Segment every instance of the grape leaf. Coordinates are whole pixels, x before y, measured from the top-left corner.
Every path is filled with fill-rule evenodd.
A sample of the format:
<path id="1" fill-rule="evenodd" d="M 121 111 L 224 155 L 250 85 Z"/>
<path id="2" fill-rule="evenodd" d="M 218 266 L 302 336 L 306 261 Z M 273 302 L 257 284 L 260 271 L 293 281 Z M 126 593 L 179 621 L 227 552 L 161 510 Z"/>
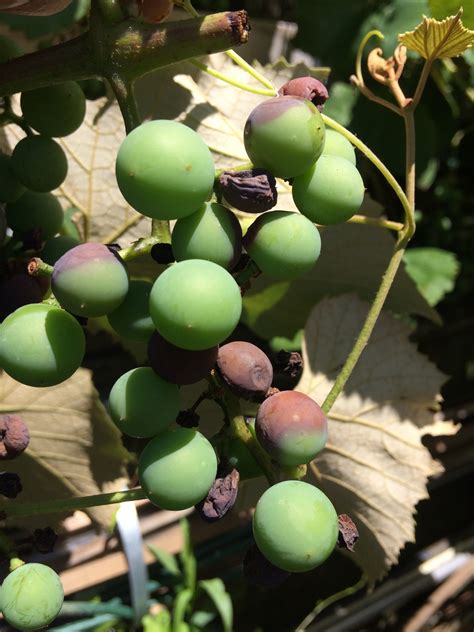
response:
<path id="1" fill-rule="evenodd" d="M 347 513 L 353 518 L 361 534 L 352 557 L 373 581 L 382 577 L 388 568 L 396 562 L 401 549 L 415 538 L 414 514 L 417 503 L 428 496 L 426 484 L 429 477 L 443 471 L 420 441 L 424 434 L 453 434 L 457 429 L 452 423 L 435 421 L 433 413 L 439 406 L 439 390 L 445 378 L 441 372 L 423 356 L 409 340 L 410 329 L 407 325 L 387 314 L 381 314 L 371 338 L 345 388 L 328 415 L 329 437 L 327 446 L 315 460 L 308 479 L 322 489 L 333 502 L 338 513 Z M 319 403 L 323 402 L 355 341 L 370 306 L 351 294 L 321 301 L 312 311 L 305 328 L 303 348 L 304 371 L 296 390 L 306 393 Z"/>
<path id="2" fill-rule="evenodd" d="M 63 499 L 99 493 L 118 489 L 124 481 L 123 463 L 128 457 L 121 441 L 121 434 L 109 418 L 93 385 L 90 371 L 80 368 L 70 379 L 57 386 L 39 389 L 20 384 L 3 372 L 0 376 L 0 414 L 13 413 L 21 414 L 28 427 L 31 439 L 28 448 L 15 460 L 2 462 L 2 470 L 18 473 L 24 489 L 18 497 L 18 502 L 27 501 L 40 502 L 44 500 Z M 116 505 L 84 509 L 95 525 L 110 529 Z M 68 513 L 16 519 L 12 517 L 5 522 L 9 525 L 21 523 L 29 528 L 49 525 L 64 518 Z M 8 513 L 8 501 L 0 505 Z"/>
<path id="3" fill-rule="evenodd" d="M 461 19 L 462 9 L 455 15 L 447 18 L 441 21 L 431 18 L 423 17 L 423 21 L 412 31 L 399 35 L 399 41 L 409 49 L 414 50 L 426 59 L 431 60 L 442 58 L 448 58 L 458 56 L 464 53 L 467 49 L 472 47 L 474 43 L 474 32 L 464 27 Z"/>
<path id="4" fill-rule="evenodd" d="M 428 0 L 431 11 L 431 17 L 441 20 L 446 17 L 457 13 L 462 5 L 463 9 L 463 24 L 470 29 L 474 28 L 474 4 L 469 2 L 462 2 L 462 0 Z"/>
<path id="5" fill-rule="evenodd" d="M 413 248 L 408 250 L 405 254 L 404 258 L 407 272 L 414 280 L 420 290 L 426 298 L 430 305 L 435 305 L 448 293 L 453 290 L 456 278 L 459 272 L 460 264 L 453 253 L 437 248 L 425 248 Z"/>

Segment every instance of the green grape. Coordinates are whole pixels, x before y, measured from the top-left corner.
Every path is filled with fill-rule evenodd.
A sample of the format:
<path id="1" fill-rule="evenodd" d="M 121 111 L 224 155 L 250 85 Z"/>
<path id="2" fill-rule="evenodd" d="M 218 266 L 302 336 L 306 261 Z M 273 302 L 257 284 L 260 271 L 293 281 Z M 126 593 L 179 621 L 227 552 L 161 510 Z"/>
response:
<path id="1" fill-rule="evenodd" d="M 129 284 L 127 271 L 121 259 L 104 245 L 96 243 L 85 243 L 77 246 L 68 251 L 55 263 L 51 279 L 52 290 L 56 298 L 64 308 L 76 315 L 88 317 L 103 316 L 117 309 L 127 295 Z"/>
<path id="2" fill-rule="evenodd" d="M 123 302 L 112 312 L 108 314 L 108 320 L 111 326 L 117 334 L 123 338 L 139 342 L 147 342 L 155 330 L 154 325 L 149 312 L 149 299 L 152 287 L 152 283 L 140 280 L 131 280 L 129 286 L 129 290 Z"/>
<path id="3" fill-rule="evenodd" d="M 28 563 L 18 567 L 5 578 L 2 587 L 2 609 L 5 620 L 13 627 L 20 630 L 35 630 L 45 627 L 58 616 L 64 601 L 64 593 L 60 578 L 52 568 L 40 563 Z"/>
<path id="4" fill-rule="evenodd" d="M 149 367 L 140 367 L 128 371 L 117 380 L 112 388 L 109 398 L 109 411 L 114 422 L 121 431 L 129 436 L 143 438 L 153 437 L 166 430 L 177 417 L 180 406 L 178 386 L 165 381 L 161 378 Z"/>
<path id="5" fill-rule="evenodd" d="M 286 280 L 295 278 L 311 270 L 320 255 L 321 241 L 317 228 L 305 217 L 298 213 L 277 210 L 267 212 L 258 216 L 256 220 L 252 223 L 244 237 L 243 243 L 246 250 L 264 274 L 279 280 Z"/>
<path id="6" fill-rule="evenodd" d="M 244 134 L 244 141 L 246 150 L 253 164 L 257 167 L 268 169 L 274 176 L 287 179 L 303 173 L 309 169 L 322 153 L 325 136 L 325 128 L 321 115 L 316 107 L 309 101 L 300 97 L 288 96 L 281 96 L 268 99 L 259 104 L 250 114 L 245 125 Z"/>
<path id="7" fill-rule="evenodd" d="M 78 84 L 73 80 L 21 93 L 20 103 L 24 119 L 33 128 L 41 134 L 51 137 L 61 137 L 69 135 L 78 129 L 84 120 L 86 108 L 84 93 Z"/>
<path id="8" fill-rule="evenodd" d="M 365 188 L 360 174 L 356 167 L 347 160 L 336 155 L 324 154 L 310 170 L 294 179 L 292 191 L 294 201 L 300 212 L 314 222 L 323 225 L 330 225 L 344 222 L 351 218 L 359 209 L 363 200 Z"/>
<path id="9" fill-rule="evenodd" d="M 50 265 L 54 265 L 58 259 L 71 249 L 80 243 L 78 240 L 68 235 L 58 235 L 46 241 L 41 252 L 41 259 Z"/>
<path id="10" fill-rule="evenodd" d="M 116 164 L 116 174 L 118 185 L 127 202 L 142 214 L 158 219 L 179 219 L 196 211 L 205 201 L 212 191 L 214 180 L 214 168 L 212 156 L 207 146 L 197 133 L 185 125 L 171 120 L 156 120 L 144 123 L 132 131 L 124 140 L 118 152 Z"/>
<path id="11" fill-rule="evenodd" d="M 253 519 L 253 532 L 256 543 L 262 554 L 274 565 L 289 572 L 303 572 L 311 570 L 324 562 L 332 552 L 336 544 L 338 536 L 338 517 L 333 505 L 324 493 L 314 486 L 302 481 L 284 481 L 273 486 L 266 490 L 257 503 Z"/>
<path id="12" fill-rule="evenodd" d="M 27 190 L 19 199 L 6 205 L 6 215 L 8 226 L 13 230 L 15 234 L 21 238 L 26 238 L 32 233 L 37 234 L 44 241 L 53 237 L 60 229 L 62 225 L 64 215 L 61 205 L 56 197 L 50 193 L 40 193 Z"/>
<path id="13" fill-rule="evenodd" d="M 156 328 L 165 339 L 179 347 L 191 350 L 207 349 L 223 342 L 235 328 L 240 318 L 242 303 L 240 288 L 230 274 L 220 266 L 212 262 L 195 259 L 176 263 L 163 272 L 154 283 L 150 297 L 150 313 Z"/>
<path id="14" fill-rule="evenodd" d="M 353 145 L 340 133 L 332 129 L 326 128 L 326 136 L 323 155 L 335 155 L 346 159 L 354 165 L 356 165 L 356 157 Z"/>
<path id="15" fill-rule="evenodd" d="M 40 387 L 58 384 L 69 378 L 81 364 L 85 351 L 85 336 L 79 323 L 72 315 L 53 305 L 39 303 L 22 306 L 6 318 L 0 326 L 0 367 L 14 379 L 26 385 Z"/>
<path id="16" fill-rule="evenodd" d="M 107 87 L 105 82 L 102 78 L 96 77 L 86 79 L 78 82 L 87 100 L 94 101 L 107 95 Z"/>
<path id="17" fill-rule="evenodd" d="M 11 157 L 5 154 L 0 151 L 0 203 L 14 202 L 25 192 L 25 188 L 17 178 L 12 167 Z"/>
<path id="18" fill-rule="evenodd" d="M 237 217 L 228 209 L 220 204 L 207 202 L 199 210 L 188 216 L 177 221 L 172 232 L 172 248 L 176 261 L 191 259 L 203 259 L 211 261 L 229 270 L 233 268 L 239 259 L 242 248 L 242 231 Z"/>
<path id="19" fill-rule="evenodd" d="M 61 146 L 54 140 L 45 136 L 34 135 L 25 137 L 16 145 L 12 155 L 12 167 L 18 179 L 26 188 L 38 192 L 48 192 L 60 186 L 66 178 L 68 167 L 67 157 Z"/>
<path id="20" fill-rule="evenodd" d="M 175 430 L 168 430 L 151 440 L 141 454 L 138 467 L 139 480 L 146 495 L 152 502 L 163 509 L 174 510 L 181 510 L 189 508 L 202 500 L 207 494 L 215 479 L 217 471 L 217 459 L 213 448 L 209 441 L 199 432 L 191 429 L 180 428 Z"/>

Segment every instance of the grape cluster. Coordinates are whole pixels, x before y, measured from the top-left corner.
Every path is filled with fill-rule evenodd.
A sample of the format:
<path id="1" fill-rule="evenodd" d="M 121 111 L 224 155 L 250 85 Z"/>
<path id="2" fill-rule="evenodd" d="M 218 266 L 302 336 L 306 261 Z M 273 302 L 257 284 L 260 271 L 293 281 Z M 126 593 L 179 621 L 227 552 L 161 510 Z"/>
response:
<path id="1" fill-rule="evenodd" d="M 226 171 L 216 175 L 212 154 L 203 139 L 185 124 L 168 120 L 152 120 L 137 127 L 123 140 L 116 157 L 116 180 L 123 197 L 137 212 L 158 221 L 175 220 L 170 244 L 158 244 L 167 250 L 156 255 L 166 267 L 153 281 L 132 278 L 118 248 L 98 243 L 81 243 L 64 230 L 64 212 L 51 190 L 61 185 L 68 170 L 63 150 L 52 138 L 68 135 L 81 125 L 85 110 L 83 89 L 71 82 L 22 94 L 21 101 L 24 123 L 37 132 L 20 141 L 10 157 L 0 153 L 0 202 L 7 204 L 0 214 L 0 240 L 17 244 L 19 252 L 32 250 L 53 268 L 49 282 L 42 285 L 22 269 L 5 272 L 0 280 L 4 295 L 13 294 L 0 317 L 0 367 L 17 381 L 33 387 L 54 386 L 69 378 L 81 364 L 85 351 L 84 319 L 104 316 L 117 337 L 147 345 L 147 363 L 120 376 L 111 389 L 108 406 L 112 420 L 126 436 L 149 440 L 139 457 L 138 474 L 141 486 L 151 502 L 164 509 L 181 510 L 197 505 L 219 517 L 233 505 L 238 481 L 263 475 L 266 465 L 283 472 L 311 461 L 326 446 L 328 423 L 319 405 L 303 393 L 273 389 L 273 364 L 262 350 L 246 341 L 228 341 L 240 320 L 246 271 L 257 270 L 273 279 L 290 280 L 311 271 L 321 252 L 321 236 L 314 223 L 328 225 L 348 220 L 359 209 L 364 191 L 351 144 L 338 133 L 326 129 L 320 113 L 328 92 L 314 79 L 301 78 L 284 85 L 279 96 L 265 100 L 250 113 L 244 128 L 244 144 L 253 166 L 245 171 Z M 274 484 L 259 500 L 253 522 L 256 545 L 268 561 L 286 572 L 306 571 L 325 561 L 337 543 L 338 517 L 329 499 L 318 489 L 297 479 Z M 210 385 L 206 395 L 225 403 L 227 395 L 259 404 L 255 419 L 247 420 L 247 438 L 231 436 L 228 425 L 210 440 L 193 427 L 199 418 L 195 410 L 181 411 L 180 387 L 208 378 Z M 273 209 L 278 199 L 277 178 L 289 181 L 299 213 Z M 257 214 L 244 235 L 236 210 Z M 41 302 L 50 291 L 55 300 Z"/>

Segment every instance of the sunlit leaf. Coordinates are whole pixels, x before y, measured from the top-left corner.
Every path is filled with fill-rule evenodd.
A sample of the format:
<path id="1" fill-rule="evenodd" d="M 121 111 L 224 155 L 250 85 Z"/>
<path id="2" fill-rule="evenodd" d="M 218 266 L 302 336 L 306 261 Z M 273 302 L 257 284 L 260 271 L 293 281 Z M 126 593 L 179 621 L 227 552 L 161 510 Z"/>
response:
<path id="1" fill-rule="evenodd" d="M 455 15 L 447 18 L 441 21 L 431 18 L 423 17 L 423 22 L 412 31 L 404 33 L 399 36 L 399 41 L 408 48 L 417 52 L 426 59 L 433 60 L 438 58 L 455 57 L 461 55 L 474 44 L 474 32 L 464 27 L 461 20 L 462 12 L 461 10 Z"/>

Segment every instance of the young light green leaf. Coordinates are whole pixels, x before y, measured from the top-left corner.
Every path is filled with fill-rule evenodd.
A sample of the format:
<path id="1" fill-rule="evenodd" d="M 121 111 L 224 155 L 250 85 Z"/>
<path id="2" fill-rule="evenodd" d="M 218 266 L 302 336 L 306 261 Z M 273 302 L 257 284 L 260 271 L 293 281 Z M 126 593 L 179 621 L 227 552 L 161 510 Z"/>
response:
<path id="1" fill-rule="evenodd" d="M 456 257 L 453 253 L 437 248 L 429 248 L 413 248 L 406 251 L 404 258 L 407 273 L 411 276 L 430 305 L 436 305 L 445 295 L 453 290 L 458 273 L 459 273 L 460 265 Z"/>
<path id="2" fill-rule="evenodd" d="M 123 464 L 129 457 L 123 446 L 120 433 L 109 417 L 92 382 L 91 372 L 80 368 L 71 378 L 56 386 L 39 389 L 20 384 L 4 373 L 0 375 L 0 414 L 15 413 L 21 415 L 28 426 L 31 439 L 27 450 L 16 460 L 2 462 L 2 469 L 19 474 L 23 487 L 21 501 L 38 501 L 56 499 L 66 499 L 120 489 L 124 479 Z M 65 517 L 67 513 L 60 515 L 49 514 L 21 519 L 7 518 L 6 524 L 27 524 L 28 528 L 49 526 Z M 93 507 L 84 510 L 96 525 L 109 529 L 117 506 Z M 8 513 L 8 508 L 2 503 L 2 508 Z"/>
<path id="3" fill-rule="evenodd" d="M 192 601 L 194 592 L 191 588 L 187 588 L 179 592 L 174 601 L 173 606 L 172 621 L 171 632 L 183 632 L 187 625 L 185 622 L 186 613 L 189 605 Z"/>
<path id="4" fill-rule="evenodd" d="M 143 617 L 141 622 L 143 627 L 143 632 L 171 632 L 171 615 L 167 609 L 162 609 L 159 613 L 155 614 L 148 614 Z"/>
<path id="5" fill-rule="evenodd" d="M 405 543 L 414 541 L 416 504 L 428 496 L 426 485 L 429 477 L 443 471 L 422 443 L 422 435 L 453 434 L 457 429 L 451 422 L 435 421 L 434 413 L 439 405 L 439 390 L 446 377 L 419 352 L 409 338 L 410 332 L 408 325 L 385 313 L 380 316 L 368 344 L 344 389 L 328 415 L 329 437 L 327 445 L 310 467 L 308 479 L 324 491 L 334 504 L 338 513 L 347 513 L 357 525 L 360 536 L 352 556 L 372 581 L 379 579 L 396 560 Z M 304 371 L 296 390 L 306 393 L 320 404 L 324 401 L 365 320 L 369 305 L 351 294 L 319 302 L 312 312 L 306 325 L 303 349 Z"/>
<path id="6" fill-rule="evenodd" d="M 160 548 L 153 545 L 148 545 L 148 547 L 151 552 L 160 563 L 168 572 L 177 577 L 181 577 L 181 572 L 179 568 L 178 564 L 174 555 L 165 550 Z"/>
<path id="7" fill-rule="evenodd" d="M 183 546 L 180 557 L 183 567 L 185 586 L 191 590 L 193 595 L 196 588 L 196 560 L 192 545 L 189 522 L 184 517 L 180 522 L 180 523 L 183 534 Z"/>
<path id="8" fill-rule="evenodd" d="M 441 21 L 431 18 L 423 17 L 423 21 L 412 31 L 404 33 L 399 35 L 399 41 L 409 49 L 414 50 L 427 60 L 432 60 L 440 58 L 453 57 L 461 55 L 474 44 L 474 32 L 463 26 L 462 19 L 462 10 L 459 10 L 457 14 L 449 17 Z"/>
<path id="9" fill-rule="evenodd" d="M 200 580 L 197 585 L 204 590 L 211 599 L 220 615 L 223 625 L 224 632 L 232 632 L 233 627 L 233 609 L 231 597 L 225 588 L 223 581 L 219 578 L 213 578 L 215 579 L 204 580 Z"/>

